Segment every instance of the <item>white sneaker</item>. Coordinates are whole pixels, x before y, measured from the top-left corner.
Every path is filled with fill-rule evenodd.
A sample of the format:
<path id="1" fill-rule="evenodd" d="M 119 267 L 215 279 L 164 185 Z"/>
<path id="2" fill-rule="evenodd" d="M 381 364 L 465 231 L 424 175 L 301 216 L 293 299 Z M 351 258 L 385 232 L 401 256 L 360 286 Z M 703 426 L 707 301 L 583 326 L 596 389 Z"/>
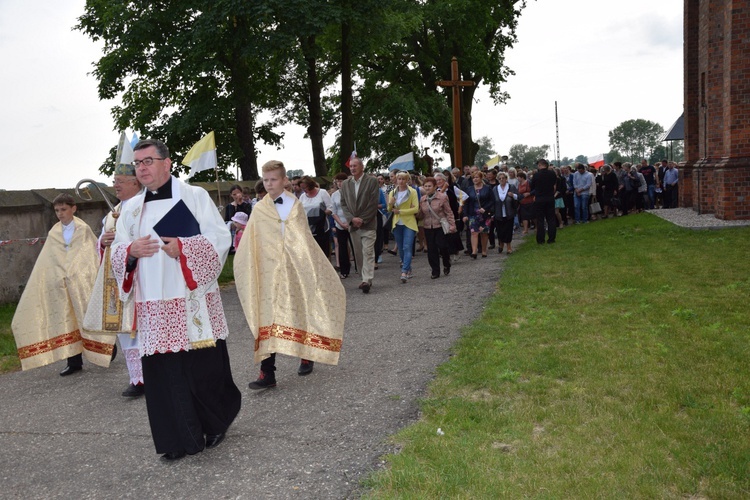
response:
<path id="1" fill-rule="evenodd" d="M 383 263 L 383 260 L 382 255 L 380 255 L 377 260 L 378 265 L 379 263 Z"/>

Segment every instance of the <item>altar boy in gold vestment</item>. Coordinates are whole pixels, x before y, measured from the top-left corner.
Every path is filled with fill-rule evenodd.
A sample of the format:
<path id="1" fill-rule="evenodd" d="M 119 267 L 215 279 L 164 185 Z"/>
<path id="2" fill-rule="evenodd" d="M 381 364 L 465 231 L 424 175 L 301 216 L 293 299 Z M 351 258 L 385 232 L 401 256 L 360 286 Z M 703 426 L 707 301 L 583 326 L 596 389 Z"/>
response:
<path id="1" fill-rule="evenodd" d="M 74 215 L 77 207 L 72 195 L 60 194 L 52 201 L 59 222 L 52 227 L 23 292 L 12 322 L 12 327 L 21 364 L 23 370 L 46 365 L 69 357 L 68 365 L 60 374 L 67 375 L 81 370 L 81 352 L 92 363 L 106 367 L 110 365 L 115 337 L 92 336 L 82 330 L 83 320 L 99 266 L 96 238 L 88 225 Z"/>
<path id="2" fill-rule="evenodd" d="M 333 365 L 337 364 L 342 343 L 346 306 L 345 291 L 336 272 L 312 236 L 304 209 L 295 196 L 284 191 L 284 185 L 287 181 L 285 168 L 280 161 L 268 161 L 262 168 L 264 186 L 268 194 L 254 207 L 243 237 L 243 243 L 237 250 L 234 261 L 234 272 L 237 291 L 249 327 L 255 339 L 254 360 L 262 363 L 259 379 L 249 384 L 251 389 L 265 389 L 276 385 L 274 360 L 276 352 L 302 358 L 299 375 L 310 373 L 314 361 Z"/>

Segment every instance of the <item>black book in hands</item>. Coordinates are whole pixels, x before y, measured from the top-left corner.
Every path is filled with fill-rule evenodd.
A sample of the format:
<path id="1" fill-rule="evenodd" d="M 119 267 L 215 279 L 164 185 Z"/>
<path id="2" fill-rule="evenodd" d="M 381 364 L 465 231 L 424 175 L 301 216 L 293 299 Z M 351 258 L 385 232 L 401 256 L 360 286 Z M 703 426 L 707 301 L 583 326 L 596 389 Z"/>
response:
<path id="1" fill-rule="evenodd" d="M 182 200 L 179 200 L 162 218 L 153 228 L 156 233 L 161 237 L 188 237 L 200 234 L 200 226 L 197 220 Z"/>

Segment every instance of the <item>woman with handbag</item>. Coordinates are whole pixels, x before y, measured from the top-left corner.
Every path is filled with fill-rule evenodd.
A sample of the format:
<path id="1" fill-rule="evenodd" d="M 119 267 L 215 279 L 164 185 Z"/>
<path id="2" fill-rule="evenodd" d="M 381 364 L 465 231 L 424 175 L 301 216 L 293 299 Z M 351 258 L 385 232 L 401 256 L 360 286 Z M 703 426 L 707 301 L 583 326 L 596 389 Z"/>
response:
<path id="1" fill-rule="evenodd" d="M 419 209 L 419 202 L 416 190 L 409 186 L 410 176 L 407 172 L 399 172 L 396 177 L 397 187 L 390 194 L 388 200 L 388 210 L 393 213 L 392 222 L 392 232 L 397 243 L 399 253 L 402 263 L 400 280 L 405 284 L 408 279 L 412 277 L 411 263 L 413 255 L 414 242 L 418 229 L 415 215 Z"/>
<path id="2" fill-rule="evenodd" d="M 440 278 L 440 260 L 442 256 L 444 275 L 449 275 L 451 266 L 448 239 L 449 234 L 456 232 L 455 220 L 446 194 L 436 191 L 436 179 L 428 176 L 424 181 L 422 187 L 423 196 L 420 201 L 420 211 L 423 216 L 423 225 L 427 246 L 428 262 L 431 268 L 431 279 Z"/>
<path id="3" fill-rule="evenodd" d="M 494 206 L 494 200 L 491 188 L 485 185 L 483 180 L 485 175 L 480 171 L 472 172 L 472 187 L 468 188 L 468 198 L 466 202 L 463 220 L 469 224 L 472 249 L 471 257 L 476 260 L 481 241 L 482 258 L 487 257 L 487 252 L 490 223 Z"/>
<path id="4" fill-rule="evenodd" d="M 511 245 L 513 236 L 514 220 L 519 202 L 519 196 L 517 188 L 508 183 L 507 175 L 501 171 L 498 175 L 499 184 L 493 191 L 494 200 L 495 204 L 494 209 L 494 220 L 497 234 L 498 248 L 498 253 L 502 253 L 504 247 L 507 247 L 507 255 L 513 252 Z"/>
<path id="5" fill-rule="evenodd" d="M 307 215 L 308 223 L 314 238 L 325 255 L 329 258 L 331 249 L 330 228 L 328 222 L 328 216 L 332 213 L 333 207 L 330 196 L 327 191 L 320 189 L 319 184 L 311 177 L 305 176 L 300 179 L 300 186 L 304 192 L 298 197 Z"/>
<path id="6" fill-rule="evenodd" d="M 453 257 L 453 261 L 457 261 L 461 252 L 464 248 L 461 236 L 464 230 L 463 223 L 460 216 L 463 199 L 459 199 L 457 192 L 464 196 L 465 194 L 456 187 L 452 174 L 448 169 L 442 174 L 439 173 L 435 175 L 436 183 L 436 190 L 446 195 L 456 224 L 456 232 L 446 236 L 449 252 Z"/>

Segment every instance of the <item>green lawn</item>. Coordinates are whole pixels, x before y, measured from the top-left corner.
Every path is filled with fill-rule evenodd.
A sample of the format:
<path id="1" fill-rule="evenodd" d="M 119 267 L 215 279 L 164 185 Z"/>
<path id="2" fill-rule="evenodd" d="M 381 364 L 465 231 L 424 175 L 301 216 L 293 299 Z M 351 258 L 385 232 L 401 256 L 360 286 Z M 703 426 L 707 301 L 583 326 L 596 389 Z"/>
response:
<path id="1" fill-rule="evenodd" d="M 370 498 L 748 498 L 750 494 L 750 260 L 748 256 L 749 228 L 702 231 L 683 230 L 647 213 L 563 229 L 555 246 L 539 246 L 531 239 L 509 260 L 498 287 L 481 318 L 465 330 L 450 361 L 442 365 L 422 405 L 423 419 L 392 438 L 402 451 L 387 458 L 388 467 L 365 482 Z"/>
<path id="2" fill-rule="evenodd" d="M 20 368 L 20 362 L 17 356 L 16 346 L 11 329 L 11 322 L 16 308 L 16 304 L 8 304 L 4 305 L 0 305 L 0 373 L 4 373 L 10 371 L 14 371 Z"/>

